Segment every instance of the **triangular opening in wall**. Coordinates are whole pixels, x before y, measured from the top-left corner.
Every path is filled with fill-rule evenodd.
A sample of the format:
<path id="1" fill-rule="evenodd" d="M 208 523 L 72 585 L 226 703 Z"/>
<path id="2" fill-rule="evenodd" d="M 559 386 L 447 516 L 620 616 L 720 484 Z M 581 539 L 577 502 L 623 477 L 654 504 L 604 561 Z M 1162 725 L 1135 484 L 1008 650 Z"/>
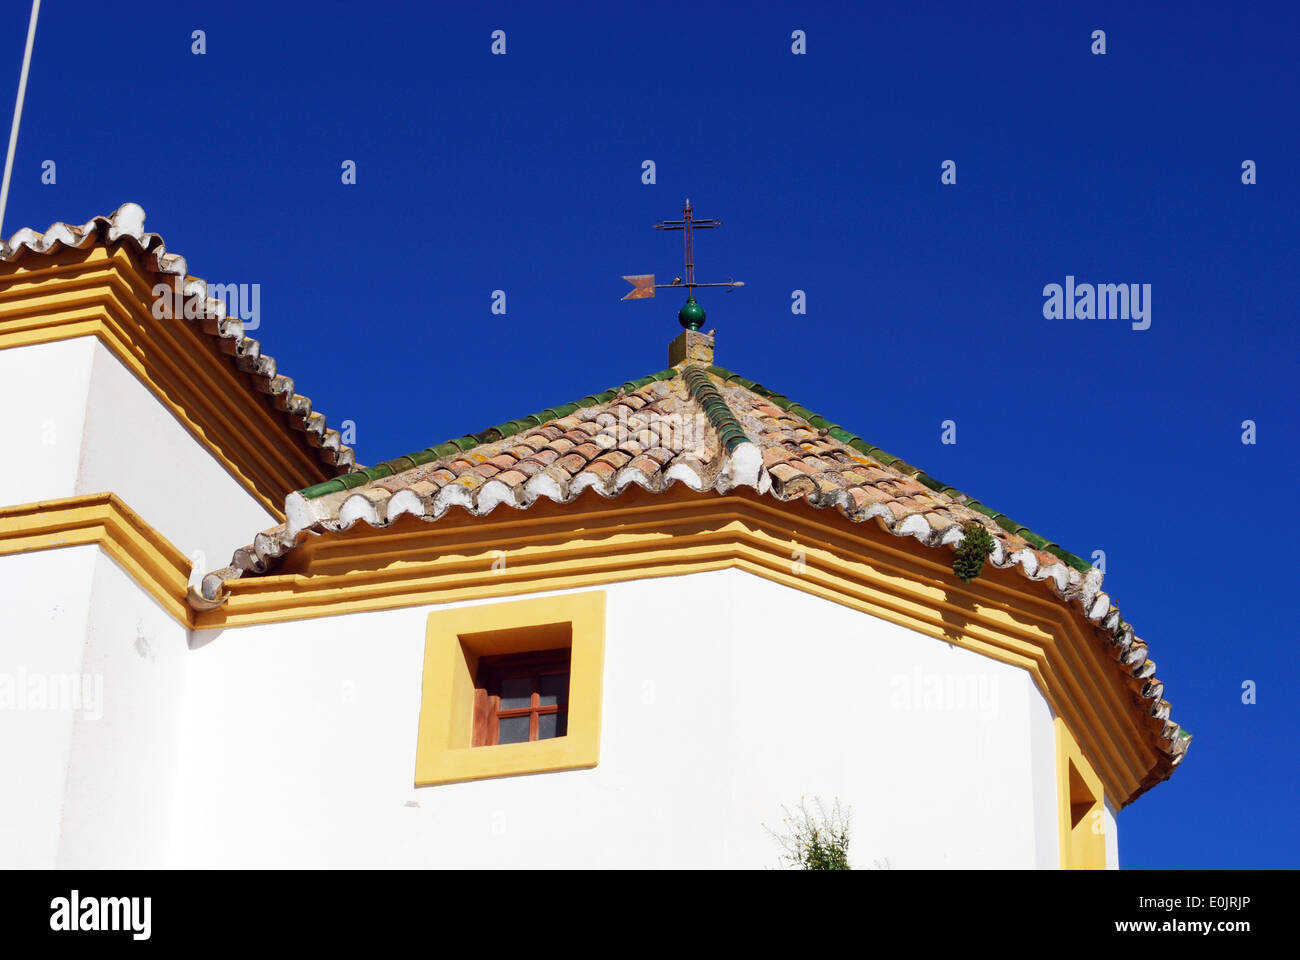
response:
<path id="1" fill-rule="evenodd" d="M 1096 799 L 1072 760 L 1069 760 L 1069 791 L 1071 822 L 1071 829 L 1075 828 L 1086 817 L 1096 804 Z"/>

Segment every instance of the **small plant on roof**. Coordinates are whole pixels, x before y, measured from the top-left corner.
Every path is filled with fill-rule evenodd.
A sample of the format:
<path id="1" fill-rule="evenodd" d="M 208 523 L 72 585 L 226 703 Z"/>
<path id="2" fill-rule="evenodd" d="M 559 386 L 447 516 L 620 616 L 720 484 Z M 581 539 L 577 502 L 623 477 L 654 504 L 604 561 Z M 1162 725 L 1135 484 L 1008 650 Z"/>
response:
<path id="1" fill-rule="evenodd" d="M 979 576 L 988 557 L 993 551 L 995 544 L 994 538 L 979 521 L 971 520 L 964 525 L 964 539 L 957 548 L 953 566 L 953 573 L 965 583 L 969 583 Z"/>
<path id="2" fill-rule="evenodd" d="M 779 834 L 764 826 L 782 847 L 781 861 L 793 869 L 812 870 L 851 870 L 847 853 L 849 838 L 850 811 L 842 811 L 837 798 L 829 815 L 820 798 L 815 799 L 816 817 L 810 811 L 802 797 L 798 809 L 794 812 L 782 806 L 784 831 Z"/>

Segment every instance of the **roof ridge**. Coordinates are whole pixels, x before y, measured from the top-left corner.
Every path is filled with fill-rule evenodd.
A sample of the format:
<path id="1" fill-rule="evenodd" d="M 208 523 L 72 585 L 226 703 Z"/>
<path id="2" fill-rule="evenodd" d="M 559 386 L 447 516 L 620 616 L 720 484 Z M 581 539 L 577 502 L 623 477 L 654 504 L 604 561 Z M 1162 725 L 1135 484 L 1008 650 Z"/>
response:
<path id="1" fill-rule="evenodd" d="M 900 472 L 911 475 L 918 481 L 931 489 L 949 496 L 971 509 L 988 517 L 1002 529 L 1023 539 L 1036 548 L 1052 554 L 1082 574 L 1094 568 L 1092 564 L 1008 517 L 986 506 L 980 501 L 933 477 L 922 470 L 868 443 L 859 436 L 792 401 L 784 395 L 717 365 L 710 365 L 706 370 L 726 382 L 735 383 L 763 397 L 787 412 L 800 417 L 816 428 L 824 430 L 836 440 Z"/>
<path id="2" fill-rule="evenodd" d="M 599 394 L 589 394 L 575 401 L 542 410 L 536 413 L 486 428 L 476 433 L 466 434 L 414 452 L 307 487 L 296 492 L 305 499 L 312 499 L 354 488 L 473 447 L 509 437 L 525 429 L 568 416 L 576 410 L 610 402 L 619 396 L 639 389 L 653 382 L 672 379 L 680 373 L 677 369 L 669 368 L 606 390 Z"/>
<path id="3" fill-rule="evenodd" d="M 686 365 L 681 372 L 688 391 L 703 410 L 728 453 L 733 453 L 741 444 L 753 442 L 720 392 L 710 379 L 705 369 L 694 365 Z"/>

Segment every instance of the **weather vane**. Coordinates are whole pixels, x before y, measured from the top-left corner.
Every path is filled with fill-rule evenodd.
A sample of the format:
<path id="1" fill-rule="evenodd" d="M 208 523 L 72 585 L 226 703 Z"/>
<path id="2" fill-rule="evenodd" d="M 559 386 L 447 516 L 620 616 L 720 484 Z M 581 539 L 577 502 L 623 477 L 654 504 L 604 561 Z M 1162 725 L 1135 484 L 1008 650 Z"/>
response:
<path id="1" fill-rule="evenodd" d="M 721 220 L 709 219 L 694 219 L 691 203 L 688 197 L 684 203 L 682 219 L 661 222 L 654 225 L 654 229 L 668 231 L 685 231 L 685 281 L 681 275 L 668 284 L 656 284 L 654 274 L 622 277 L 634 287 L 622 300 L 653 298 L 657 288 L 685 288 L 688 292 L 688 298 L 678 315 L 679 322 L 686 330 L 699 331 L 705 320 L 705 313 L 692 294 L 696 287 L 725 287 L 729 290 L 744 285 L 743 281 L 738 281 L 728 278 L 725 282 L 711 283 L 697 283 L 694 278 L 693 229 L 712 229 L 722 226 Z"/>

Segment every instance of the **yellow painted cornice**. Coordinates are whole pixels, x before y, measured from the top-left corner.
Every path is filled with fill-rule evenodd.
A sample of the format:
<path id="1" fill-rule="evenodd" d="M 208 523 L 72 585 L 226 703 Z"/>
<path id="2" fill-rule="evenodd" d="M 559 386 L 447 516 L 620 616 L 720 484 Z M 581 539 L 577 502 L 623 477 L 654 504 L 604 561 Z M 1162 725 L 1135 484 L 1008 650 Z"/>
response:
<path id="1" fill-rule="evenodd" d="M 183 553 L 113 493 L 99 493 L 0 508 L 0 556 L 84 545 L 98 545 L 115 560 L 176 619 L 188 628 L 192 627 L 193 613 L 186 602 L 190 563 Z"/>
<path id="2" fill-rule="evenodd" d="M 303 433 L 290 426 L 289 415 L 275 410 L 220 350 L 217 340 L 199 327 L 212 321 L 159 320 L 152 317 L 153 285 L 159 277 L 146 272 L 125 249 L 95 246 L 82 250 L 72 249 L 30 260 L 37 268 L 25 266 L 0 276 L 0 349 L 94 336 L 180 421 L 194 438 L 275 518 L 282 520 L 286 494 L 334 476 L 319 459 Z"/>

